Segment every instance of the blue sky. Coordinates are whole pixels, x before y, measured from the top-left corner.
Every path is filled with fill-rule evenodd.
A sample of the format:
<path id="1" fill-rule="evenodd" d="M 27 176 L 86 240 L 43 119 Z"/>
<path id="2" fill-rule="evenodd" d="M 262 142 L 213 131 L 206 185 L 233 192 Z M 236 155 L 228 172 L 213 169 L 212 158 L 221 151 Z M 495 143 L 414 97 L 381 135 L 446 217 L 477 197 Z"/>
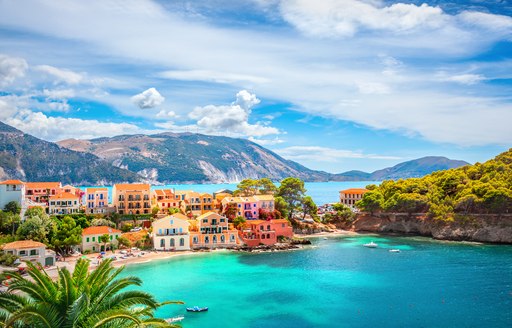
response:
<path id="1" fill-rule="evenodd" d="M 512 146 L 512 5 L 510 1 L 475 1 L 297 0 L 206 1 L 0 1 L 0 120 L 43 139 L 54 141 L 70 138 L 83 139 L 123 134 L 173 132 L 191 132 L 247 138 L 308 167 L 336 173 L 354 169 L 371 171 L 423 156 L 440 155 L 471 162 L 484 161 Z"/>

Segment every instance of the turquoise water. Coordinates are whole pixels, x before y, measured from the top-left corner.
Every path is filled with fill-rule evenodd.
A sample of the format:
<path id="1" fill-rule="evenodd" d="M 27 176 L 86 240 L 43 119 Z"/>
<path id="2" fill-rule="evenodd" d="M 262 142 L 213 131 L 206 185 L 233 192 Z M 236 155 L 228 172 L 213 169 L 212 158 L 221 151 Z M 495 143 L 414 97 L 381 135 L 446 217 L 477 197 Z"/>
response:
<path id="1" fill-rule="evenodd" d="M 142 289 L 152 293 L 160 300 L 183 300 L 187 305 L 171 305 L 158 310 L 158 317 L 169 317 L 185 314 L 184 327 L 441 327 L 510 327 L 512 322 L 512 246 L 466 244 L 434 241 L 426 238 L 412 238 L 359 236 L 347 238 L 313 239 L 313 246 L 303 250 L 277 253 L 243 254 L 225 252 L 181 257 L 129 266 L 122 275 L 137 275 L 144 281 Z M 208 306 L 210 311 L 201 313 L 185 313 L 186 306 Z M 361 245 L 372 240 L 380 245 L 378 249 L 369 249 Z M 401 248 L 401 253 L 389 253 L 390 248 Z"/>
<path id="2" fill-rule="evenodd" d="M 381 182 L 371 181 L 357 181 L 353 182 L 316 182 L 304 183 L 307 190 L 307 194 L 311 196 L 315 202 L 319 205 L 327 203 L 339 202 L 339 191 L 344 189 L 353 188 L 363 188 L 370 184 L 378 184 Z M 177 185 L 153 186 L 153 189 L 165 189 L 174 188 L 177 190 L 193 190 L 199 192 L 206 192 L 211 193 L 223 189 L 235 190 L 237 184 L 180 184 Z M 112 202 L 112 188 L 108 186 L 109 192 L 109 201 Z M 80 186 L 83 190 L 90 187 L 100 187 L 98 186 Z"/>

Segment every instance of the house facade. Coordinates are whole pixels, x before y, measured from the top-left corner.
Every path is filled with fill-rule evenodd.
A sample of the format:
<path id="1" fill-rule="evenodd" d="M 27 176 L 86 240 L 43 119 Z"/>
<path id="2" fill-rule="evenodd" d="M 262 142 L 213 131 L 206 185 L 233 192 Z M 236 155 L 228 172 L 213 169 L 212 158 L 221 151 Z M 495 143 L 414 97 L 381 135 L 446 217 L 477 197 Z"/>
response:
<path id="1" fill-rule="evenodd" d="M 201 193 L 190 191 L 185 194 L 184 198 L 185 202 L 183 204 L 186 208 L 183 210 L 186 212 L 191 212 L 193 216 L 197 216 L 213 211 L 214 207 L 213 198 L 211 194 L 205 193 Z"/>
<path id="2" fill-rule="evenodd" d="M 109 249 L 109 245 L 113 245 L 117 246 L 118 242 L 117 240 L 121 235 L 121 231 L 107 226 L 94 226 L 83 229 L 82 234 L 81 252 L 87 251 L 96 252 L 105 251 L 105 244 L 101 241 L 100 237 L 105 234 L 109 234 L 109 241 L 106 245 Z"/>
<path id="3" fill-rule="evenodd" d="M 259 213 L 258 200 L 253 196 L 249 196 L 247 197 L 225 197 L 222 201 L 222 207 L 225 213 L 227 208 L 231 207 L 236 209 L 236 213 L 235 216 L 241 216 L 247 219 L 259 219 Z"/>
<path id="4" fill-rule="evenodd" d="M 151 214 L 150 184 L 115 184 L 113 187 L 113 204 L 115 207 L 118 214 Z"/>
<path id="5" fill-rule="evenodd" d="M 21 217 L 23 217 L 24 212 L 26 208 L 25 195 L 25 186 L 23 182 L 19 180 L 8 180 L 0 182 L 0 209 L 3 210 L 8 203 L 13 201 L 18 203 L 21 208 Z"/>
<path id="6" fill-rule="evenodd" d="M 58 194 L 61 190 L 62 186 L 60 182 L 25 182 L 25 197 L 29 202 L 38 203 L 38 205 L 44 205 L 45 208 L 48 209 L 49 202 L 49 198 Z"/>
<path id="7" fill-rule="evenodd" d="M 230 226 L 227 218 L 219 214 L 212 212 L 208 212 L 196 218 L 197 228 L 190 232 L 191 246 L 193 248 L 206 248 L 229 247 L 236 246 L 239 242 L 238 231 Z"/>
<path id="8" fill-rule="evenodd" d="M 188 217 L 179 213 L 166 216 L 160 219 L 156 220 L 152 223 L 152 228 L 153 245 L 156 250 L 190 250 L 190 238 Z"/>
<path id="9" fill-rule="evenodd" d="M 108 188 L 87 188 L 85 194 L 85 205 L 87 214 L 105 214 L 110 213 L 113 208 L 109 207 L 108 196 Z"/>
<path id="10" fill-rule="evenodd" d="M 159 208 L 159 214 L 169 214 L 168 209 L 175 208 L 180 209 L 181 203 L 182 202 L 172 189 L 156 189 L 152 191 L 152 196 L 153 204 Z"/>
<path id="11" fill-rule="evenodd" d="M 362 199 L 364 194 L 370 190 L 359 188 L 352 188 L 350 189 L 343 190 L 339 192 L 340 196 L 340 203 L 345 205 L 351 208 L 354 208 L 356 202 Z"/>
<path id="12" fill-rule="evenodd" d="M 278 237 L 281 236 L 289 238 L 293 238 L 293 229 L 287 219 L 277 219 L 275 220 L 248 220 L 245 224 L 242 230 L 241 239 L 247 246 L 252 247 L 260 245 L 272 245 L 278 242 Z"/>
<path id="13" fill-rule="evenodd" d="M 66 214 L 75 214 L 80 212 L 80 204 L 79 197 L 75 195 L 70 193 L 62 192 L 49 198 L 49 209 L 48 213 L 51 215 Z"/>
<path id="14" fill-rule="evenodd" d="M 5 253 L 15 255 L 19 257 L 21 261 L 25 261 L 36 262 L 43 266 L 51 266 L 55 265 L 56 259 L 56 255 L 54 251 L 46 249 L 46 245 L 42 243 L 30 240 L 22 240 L 4 244 L 1 249 Z"/>

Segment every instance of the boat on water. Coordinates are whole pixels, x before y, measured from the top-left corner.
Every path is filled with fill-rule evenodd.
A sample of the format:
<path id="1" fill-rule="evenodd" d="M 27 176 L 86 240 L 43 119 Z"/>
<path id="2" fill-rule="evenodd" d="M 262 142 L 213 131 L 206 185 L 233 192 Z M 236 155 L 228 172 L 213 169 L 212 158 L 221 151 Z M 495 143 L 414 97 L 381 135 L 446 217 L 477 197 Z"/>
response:
<path id="1" fill-rule="evenodd" d="M 164 320 L 168 323 L 173 323 L 182 321 L 185 317 L 183 315 L 179 315 L 181 316 L 178 316 L 166 319 Z"/>
<path id="2" fill-rule="evenodd" d="M 400 251 L 400 249 L 390 249 L 389 252 L 395 253 L 399 253 Z"/>
<path id="3" fill-rule="evenodd" d="M 185 309 L 189 312 L 203 312 L 208 311 L 208 307 L 201 307 L 195 306 L 193 307 L 189 307 Z"/>
<path id="4" fill-rule="evenodd" d="M 364 247 L 373 248 L 377 248 L 378 246 L 378 244 L 377 244 L 372 241 L 370 243 L 364 244 L 363 245 Z"/>

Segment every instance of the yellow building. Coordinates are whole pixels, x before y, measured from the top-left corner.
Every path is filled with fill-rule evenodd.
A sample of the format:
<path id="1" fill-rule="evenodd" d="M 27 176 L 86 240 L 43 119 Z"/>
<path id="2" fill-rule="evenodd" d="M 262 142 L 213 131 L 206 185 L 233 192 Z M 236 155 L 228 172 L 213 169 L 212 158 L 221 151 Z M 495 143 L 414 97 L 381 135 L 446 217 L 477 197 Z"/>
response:
<path id="1" fill-rule="evenodd" d="M 356 202 L 362 199 L 364 194 L 369 191 L 367 189 L 357 188 L 350 188 L 352 189 L 348 189 L 340 191 L 340 203 L 352 208 L 354 208 Z"/>
<path id="2" fill-rule="evenodd" d="M 150 184 L 114 184 L 112 191 L 113 206 L 114 205 L 118 214 L 151 214 Z"/>
<path id="3" fill-rule="evenodd" d="M 227 218 L 216 213 L 212 212 L 208 212 L 196 218 L 196 223 L 191 225 L 190 234 L 191 248 L 204 248 L 231 247 L 235 246 L 239 243 L 238 230 L 234 229 L 228 222 Z"/>

